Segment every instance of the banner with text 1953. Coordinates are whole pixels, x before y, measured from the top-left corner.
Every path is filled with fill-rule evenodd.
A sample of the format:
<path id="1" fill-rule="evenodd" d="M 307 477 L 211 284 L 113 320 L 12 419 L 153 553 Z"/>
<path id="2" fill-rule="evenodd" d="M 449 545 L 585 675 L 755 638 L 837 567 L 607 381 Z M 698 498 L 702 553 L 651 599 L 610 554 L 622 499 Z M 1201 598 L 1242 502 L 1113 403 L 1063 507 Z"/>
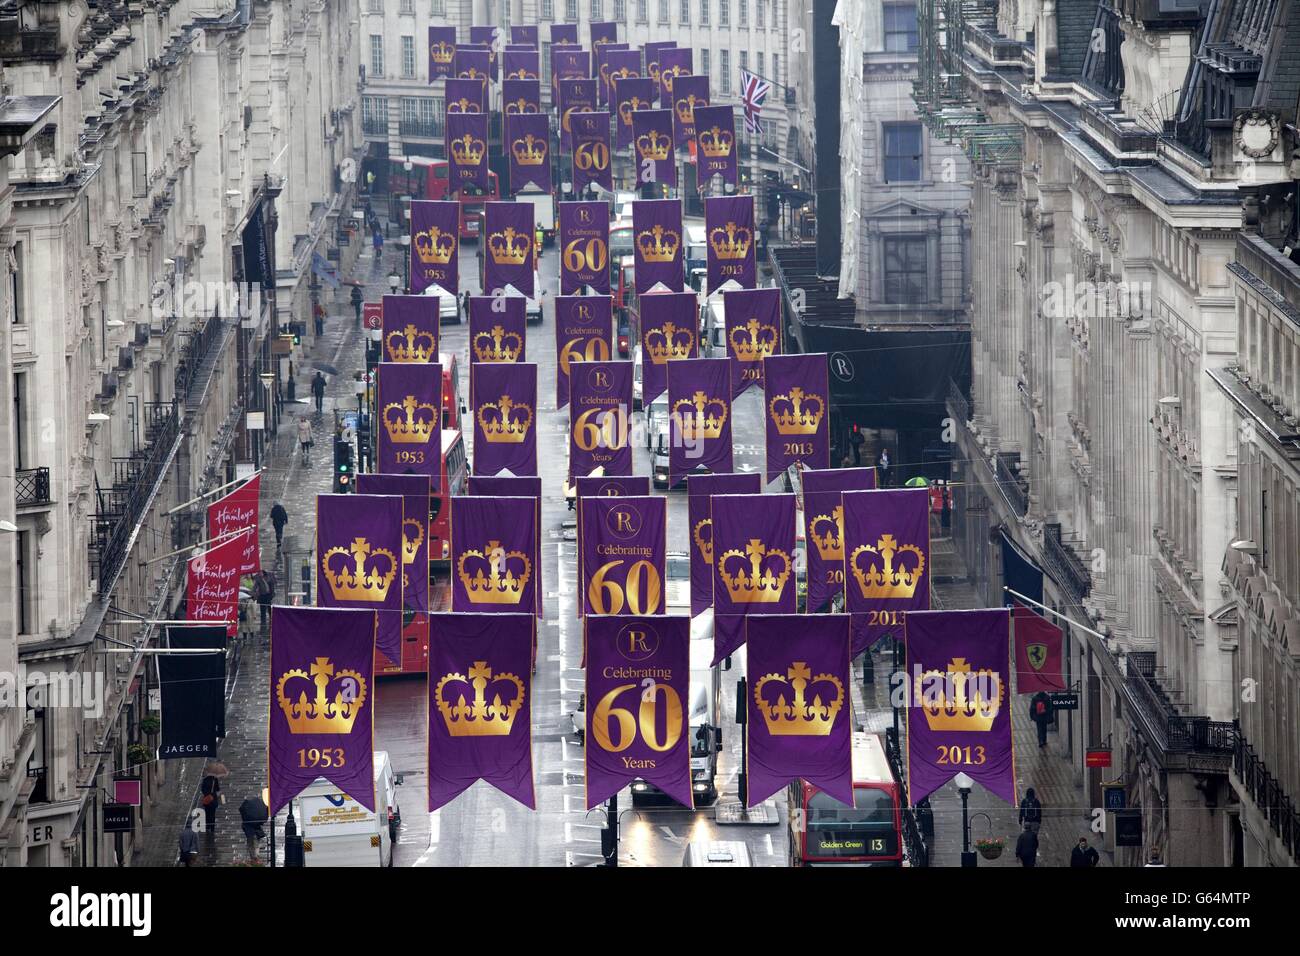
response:
<path id="1" fill-rule="evenodd" d="M 766 434 L 766 480 L 773 481 L 791 465 L 798 461 L 808 468 L 830 468 L 829 419 L 829 374 L 826 353 L 800 353 L 768 357 L 763 363 Z"/>
<path id="2" fill-rule="evenodd" d="M 451 192 L 458 192 L 467 186 L 475 186 L 486 190 L 489 186 L 488 144 L 488 116 L 484 113 L 448 113 L 445 118 L 445 131 L 449 173 L 447 189 Z"/>
<path id="3" fill-rule="evenodd" d="M 217 539 L 246 528 L 256 528 L 259 521 L 260 482 L 261 474 L 257 474 L 243 484 L 211 504 L 207 508 L 207 527 L 209 540 Z M 256 574 L 260 569 L 260 549 L 257 536 L 256 532 L 240 539 L 245 543 L 239 571 L 241 575 Z"/>
<path id="4" fill-rule="evenodd" d="M 806 613 L 818 613 L 835 595 L 844 595 L 844 529 L 841 493 L 845 491 L 873 490 L 876 486 L 874 468 L 846 468 L 806 469 L 800 471 L 807 558 L 807 578 Z"/>
<path id="5" fill-rule="evenodd" d="M 586 760 L 585 784 L 587 809 L 596 807 L 639 777 L 688 808 L 693 806 L 690 758 L 691 737 L 688 707 L 690 700 L 690 618 L 659 616 L 635 617 L 590 615 L 583 620 L 587 657 L 585 695 L 588 704 L 584 751 Z"/>
<path id="6" fill-rule="evenodd" d="M 532 363 L 474 363 L 471 368 L 474 432 L 473 455 L 474 473 L 492 475 L 507 471 L 519 477 L 537 474 L 537 366 Z"/>
<path id="7" fill-rule="evenodd" d="M 393 363 L 422 363 L 437 362 L 439 358 L 439 297 L 422 295 L 384 295 L 382 299 L 381 324 L 383 347 L 383 361 Z"/>
<path id="8" fill-rule="evenodd" d="M 401 664 L 401 631 L 403 615 L 403 579 L 402 572 L 404 501 L 401 496 L 318 494 L 316 507 L 317 605 L 324 608 L 351 608 L 375 611 L 377 616 L 376 646 L 392 664 Z"/>
<path id="9" fill-rule="evenodd" d="M 727 349 L 733 361 L 732 389 L 734 398 L 752 386 L 763 387 L 764 359 L 781 353 L 782 336 L 781 291 L 775 287 L 762 289 L 727 291 L 723 292 Z"/>
<path id="10" fill-rule="evenodd" d="M 911 612 L 904 622 L 908 692 L 907 719 L 908 803 L 913 805 L 938 789 L 959 773 L 964 773 L 1006 802 L 1015 805 L 1016 785 L 1008 680 L 1010 670 L 1009 649 L 1010 609 Z"/>
<path id="11" fill-rule="evenodd" d="M 571 295 L 588 286 L 598 293 L 608 295 L 611 291 L 609 252 L 609 205 L 604 201 L 580 202 L 560 202 L 559 212 L 560 295 Z"/>
<path id="12" fill-rule="evenodd" d="M 557 368 L 556 374 L 557 410 L 569 404 L 571 375 L 578 363 L 608 361 L 612 353 L 612 300 L 608 295 L 574 296 L 561 295 L 555 298 L 555 321 Z"/>
<path id="13" fill-rule="evenodd" d="M 797 585 L 795 575 L 796 503 L 794 494 L 716 495 L 711 497 L 712 545 L 714 561 L 715 663 L 728 656 L 744 642 L 744 618 L 755 614 L 794 614 L 797 609 Z"/>
<path id="14" fill-rule="evenodd" d="M 251 527 L 237 533 L 222 543 L 188 560 L 187 565 L 187 614 L 189 620 L 227 622 L 227 637 L 235 637 L 238 631 L 239 581 L 250 538 L 256 538 L 257 529 Z"/>
<path id="15" fill-rule="evenodd" d="M 930 584 L 929 489 L 909 488 L 843 492 L 843 546 L 847 611 L 853 615 L 854 658 L 886 633 L 898 638 L 909 613 L 930 609 Z"/>
<path id="16" fill-rule="evenodd" d="M 692 618 L 713 605 L 713 564 L 711 496 L 717 494 L 759 494 L 762 490 L 762 480 L 759 472 L 730 474 L 698 474 L 687 477 L 691 612 Z"/>
<path id="17" fill-rule="evenodd" d="M 618 615 L 661 614 L 665 612 L 664 585 L 666 570 L 666 499 L 659 496 L 631 497 L 595 497 L 579 500 L 581 511 L 579 547 L 583 614 Z"/>
<path id="18" fill-rule="evenodd" d="M 386 474 L 427 474 L 435 491 L 440 489 L 441 473 L 442 366 L 438 363 L 412 364 L 382 362 L 377 367 L 377 401 L 379 420 L 376 435 L 378 472 Z"/>
<path id="19" fill-rule="evenodd" d="M 753 196 L 713 197 L 704 199 L 707 273 L 707 289 L 718 289 L 727 281 L 734 281 L 744 288 L 753 289 L 757 283 Z"/>
<path id="20" fill-rule="evenodd" d="M 376 809 L 373 763 L 373 715 L 376 614 L 372 611 L 275 606 L 271 618 L 271 674 L 268 739 L 270 813 L 272 817 L 320 776 L 332 783 L 354 801 L 373 813 Z"/>
<path id="21" fill-rule="evenodd" d="M 435 80 L 452 76 L 457 43 L 455 26 L 447 27 L 429 26 L 428 31 L 429 65 L 428 74 L 430 84 Z"/>
<path id="22" fill-rule="evenodd" d="M 573 362 L 570 368 L 571 405 L 570 412 L 569 476 L 586 476 L 600 466 L 606 475 L 630 475 L 633 471 L 633 455 L 630 437 L 630 425 L 633 390 L 633 362 L 627 361 L 589 362 Z"/>
<path id="23" fill-rule="evenodd" d="M 460 204 L 454 201 L 436 201 L 416 200 L 411 203 L 411 256 L 410 271 L 412 292 L 418 295 L 431 285 L 437 285 L 454 295 L 459 292 L 458 273 L 458 259 Z"/>

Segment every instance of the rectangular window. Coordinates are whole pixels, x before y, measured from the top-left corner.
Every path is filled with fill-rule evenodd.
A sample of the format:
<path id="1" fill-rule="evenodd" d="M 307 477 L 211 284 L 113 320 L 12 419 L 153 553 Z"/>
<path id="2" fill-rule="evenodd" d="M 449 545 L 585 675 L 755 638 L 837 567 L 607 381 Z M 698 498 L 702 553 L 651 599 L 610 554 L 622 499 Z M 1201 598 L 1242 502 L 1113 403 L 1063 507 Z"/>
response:
<path id="1" fill-rule="evenodd" d="M 442 17 L 446 16 L 446 0 L 432 0 L 432 16 Z"/>
<path id="2" fill-rule="evenodd" d="M 720 51 L 721 92 L 726 93 L 731 93 L 730 62 L 730 50 L 724 49 Z"/>
<path id="3" fill-rule="evenodd" d="M 690 0 L 680 0 L 679 18 L 681 26 L 689 26 L 691 21 L 690 10 Z"/>
<path id="4" fill-rule="evenodd" d="M 773 53 L 772 56 L 772 74 L 770 78 L 775 84 L 780 84 L 781 80 L 780 71 L 780 61 L 779 54 Z"/>
<path id="5" fill-rule="evenodd" d="M 402 78 L 415 78 L 415 49 L 414 38 L 410 36 L 401 36 Z"/>
<path id="6" fill-rule="evenodd" d="M 546 20 L 552 20 L 554 16 L 554 0 L 541 0 L 541 17 Z"/>
<path id="7" fill-rule="evenodd" d="M 590 18 L 592 21 L 599 22 L 603 20 L 603 0 L 590 0 Z"/>
<path id="8" fill-rule="evenodd" d="M 626 18 L 626 0 L 615 0 L 614 7 L 614 22 L 625 22 Z"/>
<path id="9" fill-rule="evenodd" d="M 915 3 L 886 3 L 883 8 L 884 22 L 885 52 L 915 52 L 917 48 L 918 33 L 917 22 L 917 12 Z"/>
<path id="10" fill-rule="evenodd" d="M 370 74 L 374 77 L 382 77 L 384 74 L 384 60 L 383 39 L 383 35 L 370 35 Z"/>
<path id="11" fill-rule="evenodd" d="M 670 25 L 669 0 L 659 0 L 658 5 L 658 21 L 660 25 Z"/>
<path id="12" fill-rule="evenodd" d="M 702 26 L 708 26 L 710 23 L 710 0 L 700 0 L 700 14 L 699 21 Z M 705 73 L 708 73 L 706 68 Z"/>
<path id="13" fill-rule="evenodd" d="M 884 269 L 885 303 L 906 305 L 926 303 L 927 299 L 927 240 L 924 236 L 885 238 L 883 247 L 884 259 Z"/>
<path id="14" fill-rule="evenodd" d="M 414 15 L 414 0 L 400 0 L 399 9 L 399 13 L 403 15 Z"/>
<path id="15" fill-rule="evenodd" d="M 749 0 L 738 0 L 739 4 L 739 27 L 748 27 L 748 18 Z"/>
<path id="16" fill-rule="evenodd" d="M 17 631 L 19 635 L 31 633 L 34 621 L 34 592 L 35 584 L 32 573 L 33 565 L 31 561 L 31 531 L 19 531 L 17 541 L 17 555 L 16 574 L 18 591 L 17 614 Z"/>
<path id="17" fill-rule="evenodd" d="M 730 0 L 719 0 L 719 25 L 725 27 L 730 25 Z"/>
<path id="18" fill-rule="evenodd" d="M 571 21 L 578 21 L 578 0 L 566 0 L 566 20 Z"/>
<path id="19" fill-rule="evenodd" d="M 741 50 L 739 56 L 739 68 L 743 71 L 748 71 L 748 51 Z"/>
<path id="20" fill-rule="evenodd" d="M 756 25 L 757 29 L 762 30 L 766 29 L 766 0 L 756 0 Z"/>
<path id="21" fill-rule="evenodd" d="M 14 400 L 13 418 L 14 424 L 13 441 L 15 470 L 24 470 L 27 466 L 26 442 L 27 426 L 27 412 L 28 404 L 26 390 L 28 377 L 26 373 L 14 373 L 13 378 Z"/>
<path id="22" fill-rule="evenodd" d="M 759 50 L 756 54 L 756 67 L 758 75 L 765 78 L 765 53 Z"/>
<path id="23" fill-rule="evenodd" d="M 12 323 L 17 325 L 25 323 L 24 296 L 24 244 L 19 241 L 14 243 L 12 255 L 13 259 L 11 263 L 11 287 Z"/>
<path id="24" fill-rule="evenodd" d="M 922 125 L 914 122 L 884 124 L 884 182 L 918 182 L 921 178 L 922 150 Z"/>
<path id="25" fill-rule="evenodd" d="M 368 0 L 368 12 L 372 14 L 382 14 L 383 10 L 382 4 L 382 0 Z"/>
<path id="26" fill-rule="evenodd" d="M 648 23 L 648 0 L 637 0 L 636 6 L 637 24 L 643 24 Z"/>
<path id="27" fill-rule="evenodd" d="M 708 49 L 703 49 L 701 52 L 701 65 L 702 75 L 706 76 L 710 74 L 711 51 Z"/>

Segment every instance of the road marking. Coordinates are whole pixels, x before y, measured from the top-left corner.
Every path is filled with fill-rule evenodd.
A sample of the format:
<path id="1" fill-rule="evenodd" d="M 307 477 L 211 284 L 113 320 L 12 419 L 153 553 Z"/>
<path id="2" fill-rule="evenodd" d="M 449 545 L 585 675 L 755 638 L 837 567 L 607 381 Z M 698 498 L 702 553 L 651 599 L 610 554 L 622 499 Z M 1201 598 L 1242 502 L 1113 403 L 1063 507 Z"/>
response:
<path id="1" fill-rule="evenodd" d="M 765 851 L 767 856 L 775 856 L 776 854 L 771 834 L 769 833 L 764 836 Z"/>

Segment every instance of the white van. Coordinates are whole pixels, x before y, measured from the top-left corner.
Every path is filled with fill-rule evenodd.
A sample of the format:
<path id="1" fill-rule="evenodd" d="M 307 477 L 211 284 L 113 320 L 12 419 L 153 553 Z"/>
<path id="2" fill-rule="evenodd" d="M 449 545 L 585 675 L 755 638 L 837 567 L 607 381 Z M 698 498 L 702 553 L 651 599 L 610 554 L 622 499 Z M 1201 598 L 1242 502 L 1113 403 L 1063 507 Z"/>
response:
<path id="1" fill-rule="evenodd" d="M 396 793 L 398 783 L 387 752 L 377 750 L 374 754 L 374 779 L 376 812 L 370 811 L 323 778 L 319 778 L 293 800 L 293 813 L 303 840 L 304 866 L 392 866 L 393 850 L 400 825 L 400 813 Z"/>

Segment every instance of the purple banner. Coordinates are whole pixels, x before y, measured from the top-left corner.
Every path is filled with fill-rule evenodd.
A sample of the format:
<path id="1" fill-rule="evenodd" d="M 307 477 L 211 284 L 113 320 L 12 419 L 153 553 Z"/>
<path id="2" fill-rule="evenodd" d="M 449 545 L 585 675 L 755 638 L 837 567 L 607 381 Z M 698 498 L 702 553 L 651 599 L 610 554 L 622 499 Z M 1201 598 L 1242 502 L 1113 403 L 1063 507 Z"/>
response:
<path id="1" fill-rule="evenodd" d="M 423 474 L 429 477 L 435 492 L 441 488 L 441 418 L 442 366 L 435 362 L 419 364 L 380 363 L 377 368 L 377 402 L 379 409 L 379 427 L 376 431 L 378 473 L 386 474 Z"/>
<path id="2" fill-rule="evenodd" d="M 673 187 L 677 187 L 677 166 L 672 134 L 672 111 L 668 109 L 658 110 L 642 110 L 631 113 L 633 142 L 636 150 L 637 170 L 637 181 L 641 184 L 656 182 Z"/>
<path id="3" fill-rule="evenodd" d="M 654 82 L 648 78 L 641 77 L 623 78 L 614 75 L 612 82 L 613 102 L 616 106 L 617 122 L 616 148 L 622 150 L 632 144 L 634 137 L 633 116 L 636 111 L 651 109 L 652 105 Z"/>
<path id="4" fill-rule="evenodd" d="M 805 608 L 808 613 L 817 613 L 837 595 L 844 597 L 844 526 L 841 492 L 871 490 L 876 487 L 874 468 L 841 468 L 820 470 L 804 469 L 800 470 L 807 559 L 807 596 Z"/>
<path id="5" fill-rule="evenodd" d="M 495 82 L 499 77 L 498 68 L 501 45 L 500 29 L 495 26 L 470 26 L 470 44 L 479 47 L 489 55 L 485 66 L 481 68 L 489 79 Z M 460 63 L 459 58 L 457 64 L 458 74 Z"/>
<path id="6" fill-rule="evenodd" d="M 698 335 L 698 302 L 696 293 L 689 292 L 648 294 L 640 299 L 641 311 L 640 319 L 642 355 L 642 403 L 645 408 L 667 388 L 667 371 L 668 363 L 697 358 L 699 348 Z"/>
<path id="7" fill-rule="evenodd" d="M 456 49 L 456 28 L 429 26 L 428 31 L 429 65 L 428 75 L 431 84 L 435 79 L 453 77 Z"/>
<path id="8" fill-rule="evenodd" d="M 496 79 L 496 55 L 491 51 L 461 45 L 457 47 L 454 69 L 456 78 L 467 79 L 477 79 L 485 84 Z"/>
<path id="9" fill-rule="evenodd" d="M 536 582 L 538 563 L 537 499 L 525 497 L 496 497 L 456 496 L 451 499 L 451 531 L 452 611 L 501 614 L 532 611 L 536 606 Z"/>
<path id="10" fill-rule="evenodd" d="M 565 407 L 569 403 L 571 370 L 577 362 L 608 361 L 612 353 L 612 299 L 606 295 L 580 296 L 562 296 L 555 297 L 557 370 L 556 374 L 557 410 Z"/>
<path id="11" fill-rule="evenodd" d="M 541 481 L 539 477 L 523 477 L 492 475 L 470 475 L 468 482 L 468 493 L 472 496 L 521 497 L 532 499 L 536 505 L 536 514 L 537 543 L 535 553 L 541 556 L 541 515 L 540 511 Z M 544 614 L 545 592 L 542 575 L 542 566 L 539 560 L 534 569 L 535 584 L 534 589 L 536 614 Z"/>
<path id="12" fill-rule="evenodd" d="M 503 68 L 504 72 L 503 81 L 508 80 L 540 80 L 538 61 L 539 53 L 535 50 L 507 50 L 502 54 Z"/>
<path id="13" fill-rule="evenodd" d="M 672 362 L 666 368 L 669 415 L 669 485 L 675 486 L 687 475 L 700 470 L 712 473 L 730 473 L 733 468 L 733 455 L 730 386 L 730 360 L 701 358 Z"/>
<path id="14" fill-rule="evenodd" d="M 549 26 L 550 34 L 550 39 L 553 46 L 562 43 L 569 43 L 576 44 L 579 42 L 578 37 L 578 26 L 576 23 L 570 24 L 562 24 L 554 23 Z"/>
<path id="15" fill-rule="evenodd" d="M 445 118 L 446 141 L 449 166 L 448 191 L 459 192 L 465 185 L 473 185 L 486 189 L 489 185 L 488 146 L 488 116 L 484 113 L 450 113 Z"/>
<path id="16" fill-rule="evenodd" d="M 581 113 L 592 113 L 596 111 L 596 79 L 559 79 L 556 84 L 556 103 L 561 113 L 560 130 L 562 151 L 569 151 L 572 147 L 572 116 Z M 609 126 L 606 118 L 606 128 Z"/>
<path id="17" fill-rule="evenodd" d="M 512 44 L 529 45 L 537 49 L 539 42 L 539 27 L 535 24 L 526 24 L 522 25 L 511 25 L 510 30 L 510 40 Z M 576 24 L 575 26 L 575 41 L 576 39 Z M 555 28 L 552 27 L 552 35 Z"/>
<path id="18" fill-rule="evenodd" d="M 604 87 L 605 102 L 617 107 L 618 103 L 615 81 L 641 77 L 641 54 L 639 50 L 623 49 L 613 49 L 606 47 L 600 62 L 600 74 Z"/>
<path id="19" fill-rule="evenodd" d="M 540 114 L 540 82 L 532 79 L 506 79 L 502 84 L 503 113 L 507 116 Z"/>
<path id="20" fill-rule="evenodd" d="M 392 663 L 401 664 L 401 632 L 403 612 L 402 562 L 404 505 L 401 496 L 318 494 L 316 503 L 317 605 L 323 608 L 350 608 L 376 612 L 378 620 L 374 646 Z"/>
<path id="21" fill-rule="evenodd" d="M 531 614 L 475 614 L 439 613 L 430 616 L 428 691 L 429 698 L 428 757 L 428 811 L 440 809 L 481 779 L 529 808 L 536 809 L 531 746 L 532 650 L 534 620 Z"/>
<path id="22" fill-rule="evenodd" d="M 585 619 L 584 640 L 587 651 L 585 698 L 589 703 L 584 747 L 586 802 L 588 810 L 610 798 L 639 777 L 686 807 L 692 807 L 690 704 L 690 621 L 684 617 L 612 617 L 590 616 Z"/>
<path id="23" fill-rule="evenodd" d="M 660 53 L 658 63 L 659 69 L 660 103 L 668 109 L 673 105 L 673 83 L 677 76 L 693 74 L 692 48 L 674 46 L 663 49 Z"/>
<path id="24" fill-rule="evenodd" d="M 713 605 L 713 548 L 711 502 L 711 495 L 738 495 L 759 494 L 762 490 L 761 476 L 756 472 L 751 474 L 732 474 L 692 475 L 687 478 L 690 570 L 691 615 L 696 616 Z"/>
<path id="25" fill-rule="evenodd" d="M 908 804 L 916 804 L 962 771 L 1013 807 L 1016 801 L 1016 780 L 1009 697 L 1010 658 L 1009 653 L 1010 609 L 916 612 L 907 615 L 904 629 L 906 641 L 906 671 L 910 684 L 907 717 Z"/>
<path id="26" fill-rule="evenodd" d="M 558 85 L 561 80 L 574 79 L 586 79 L 590 77 L 590 54 L 578 46 L 558 48 L 553 46 L 551 53 L 551 80 L 554 105 L 559 106 Z"/>
<path id="27" fill-rule="evenodd" d="M 800 461 L 807 468 L 830 468 L 829 417 L 829 377 L 826 353 L 799 353 L 801 354 L 771 356 L 764 361 L 764 400 L 766 415 L 766 480 L 773 481 L 792 464 Z"/>
<path id="28" fill-rule="evenodd" d="M 637 200 L 632 203 L 634 246 L 635 289 L 638 295 L 644 295 L 661 282 L 666 291 L 677 292 L 683 291 L 685 280 L 682 215 L 682 205 L 679 199 Z"/>
<path id="29" fill-rule="evenodd" d="M 791 494 L 715 495 L 711 498 L 712 544 L 714 556 L 715 663 L 728 656 L 744 642 L 744 617 L 753 614 L 794 614 L 797 609 L 797 588 L 794 571 L 796 497 Z"/>
<path id="30" fill-rule="evenodd" d="M 430 531 L 429 511 L 430 501 L 430 481 L 426 475 L 402 475 L 358 474 L 357 479 L 357 490 L 360 495 L 400 496 L 403 501 L 402 552 L 403 602 L 406 610 L 424 613 L 429 610 L 429 561 L 428 542 Z"/>
<path id="31" fill-rule="evenodd" d="M 537 365 L 530 363 L 474 363 L 471 367 L 473 406 L 473 472 L 493 476 L 505 470 L 516 476 L 537 475 L 537 436 L 535 411 L 537 407 Z"/>
<path id="32" fill-rule="evenodd" d="M 483 113 L 487 112 L 486 95 L 486 86 L 481 80 L 449 78 L 445 81 L 445 113 L 450 114 Z"/>
<path id="33" fill-rule="evenodd" d="M 439 297 L 418 295 L 383 295 L 382 301 L 381 323 L 383 343 L 383 361 L 395 363 L 425 363 L 438 361 L 439 315 Z"/>
<path id="34" fill-rule="evenodd" d="M 271 613 L 271 692 L 268 734 L 269 810 L 272 817 L 319 777 L 324 777 L 355 802 L 373 813 L 376 809 L 373 762 L 373 729 L 375 614 L 371 611 L 275 606 Z"/>
<path id="35" fill-rule="evenodd" d="M 526 361 L 526 328 L 525 299 L 518 296 L 470 296 L 469 337 L 472 363 L 510 363 Z"/>
<path id="36" fill-rule="evenodd" d="M 505 115 L 504 122 L 506 138 L 509 144 L 508 161 L 510 190 L 515 194 L 530 183 L 549 195 L 552 186 L 549 141 L 549 119 L 545 114 L 531 114 Z"/>
<path id="37" fill-rule="evenodd" d="M 728 352 L 733 362 L 732 386 L 736 397 L 752 386 L 764 387 L 764 359 L 781 353 L 781 291 L 775 287 L 752 290 L 723 291 L 723 301 Z"/>
<path id="38" fill-rule="evenodd" d="M 745 804 L 753 807 L 785 788 L 793 780 L 802 779 L 851 809 L 854 805 L 852 762 L 852 707 L 850 695 L 849 621 L 846 615 L 827 615 L 814 618 L 778 615 L 756 615 L 746 621 L 748 718 L 745 729 L 749 758 Z"/>
<path id="39" fill-rule="evenodd" d="M 437 285 L 454 295 L 458 293 L 458 255 L 460 204 L 454 201 L 438 201 L 416 200 L 411 203 L 411 291 L 418 295 L 432 285 Z"/>
<path id="40" fill-rule="evenodd" d="M 709 76 L 681 75 L 674 79 L 672 99 L 672 106 L 674 114 L 674 140 L 677 147 L 687 146 L 695 142 L 696 126 L 694 115 L 695 108 L 708 106 L 710 101 Z"/>
<path id="41" fill-rule="evenodd" d="M 591 46 L 595 49 L 604 45 L 617 42 L 617 23 L 612 21 L 602 21 L 589 23 L 589 34 Z"/>
<path id="42" fill-rule="evenodd" d="M 605 477 L 580 477 L 575 479 L 576 495 L 579 501 L 585 497 L 617 497 L 621 496 L 644 497 L 650 495 L 650 478 L 646 476 L 623 476 Z"/>
<path id="43" fill-rule="evenodd" d="M 579 539 L 581 606 L 582 614 L 611 615 L 655 615 L 665 613 L 664 586 L 666 571 L 666 499 L 661 496 L 593 496 L 580 500 Z"/>
<path id="44" fill-rule="evenodd" d="M 698 182 L 701 193 L 705 190 L 714 175 L 722 175 L 724 182 L 736 186 L 738 182 L 738 163 L 733 105 L 700 107 L 697 103 L 694 112 L 694 121 L 696 129 Z"/>
<path id="45" fill-rule="evenodd" d="M 561 202 L 559 207 L 560 295 L 571 295 L 588 286 L 598 293 L 608 295 L 611 291 L 609 252 L 609 207 L 605 201 L 589 202 Z"/>
<path id="46" fill-rule="evenodd" d="M 705 198 L 704 204 L 707 245 L 707 288 L 714 291 L 730 280 L 747 289 L 755 288 L 757 278 L 754 221 L 754 201 L 751 195 Z"/>
<path id="47" fill-rule="evenodd" d="M 570 114 L 566 105 L 566 111 L 571 129 L 571 141 L 573 148 L 573 188 L 576 195 L 581 195 L 588 184 L 594 183 L 609 191 L 613 190 L 610 137 L 610 112 L 582 112 Z"/>
<path id="48" fill-rule="evenodd" d="M 676 47 L 676 41 L 656 41 L 643 44 L 642 48 L 645 67 L 645 75 L 652 80 L 653 84 L 652 100 L 657 103 L 660 99 L 662 54 L 664 50 Z"/>
<path id="49" fill-rule="evenodd" d="M 885 634 L 900 635 L 908 612 L 930 609 L 930 545 L 929 530 L 930 496 L 927 488 L 898 489 L 846 492 L 842 495 L 844 538 L 846 609 L 854 615 L 854 658 Z"/>
<path id="50" fill-rule="evenodd" d="M 535 253 L 533 208 L 531 202 L 486 202 L 485 207 L 485 223 L 484 290 L 489 294 L 496 294 L 508 285 L 527 297 L 534 295 Z"/>
<path id="51" fill-rule="evenodd" d="M 571 402 L 570 409 L 569 476 L 588 476 L 597 467 L 603 468 L 606 475 L 631 475 L 633 470 L 633 455 L 630 437 L 630 422 L 633 393 L 633 370 L 631 361 L 582 361 L 571 364 L 569 369 Z"/>
<path id="52" fill-rule="evenodd" d="M 609 105 L 610 90 L 608 81 L 609 71 L 608 57 L 612 53 L 618 51 L 629 51 L 629 44 L 611 42 L 595 46 L 593 50 L 594 73 L 598 83 L 599 104 L 604 107 Z"/>

